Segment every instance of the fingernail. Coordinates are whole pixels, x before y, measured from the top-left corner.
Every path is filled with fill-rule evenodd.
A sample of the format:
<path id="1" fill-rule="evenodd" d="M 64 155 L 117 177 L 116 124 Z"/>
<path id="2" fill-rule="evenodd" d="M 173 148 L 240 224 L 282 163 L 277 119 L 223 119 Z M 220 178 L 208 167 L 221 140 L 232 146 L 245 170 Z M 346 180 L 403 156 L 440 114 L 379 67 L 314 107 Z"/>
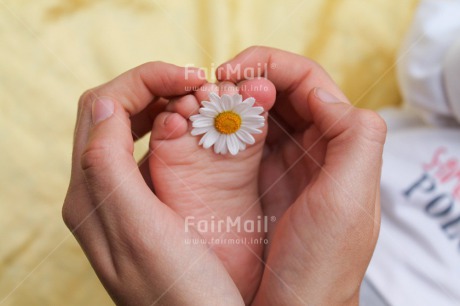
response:
<path id="1" fill-rule="evenodd" d="M 114 112 L 114 104 L 112 100 L 108 98 L 98 98 L 93 102 L 92 107 L 92 118 L 93 124 L 96 124 L 110 117 Z"/>
<path id="2" fill-rule="evenodd" d="M 169 115 L 166 115 L 163 121 L 163 125 L 165 126 L 169 124 L 170 120 L 171 120 L 172 114 L 167 114 Z"/>
<path id="3" fill-rule="evenodd" d="M 328 103 L 340 103 L 341 101 L 336 97 L 327 91 L 321 88 L 315 88 L 315 89 L 314 93 L 317 98 L 323 102 Z"/>

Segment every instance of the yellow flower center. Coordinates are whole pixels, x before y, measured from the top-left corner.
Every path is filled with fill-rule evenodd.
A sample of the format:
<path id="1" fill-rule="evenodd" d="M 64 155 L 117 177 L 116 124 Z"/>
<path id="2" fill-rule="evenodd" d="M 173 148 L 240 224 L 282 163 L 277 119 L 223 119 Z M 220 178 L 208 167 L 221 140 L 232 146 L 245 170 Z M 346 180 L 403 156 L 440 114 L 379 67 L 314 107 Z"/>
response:
<path id="1" fill-rule="evenodd" d="M 226 111 L 219 114 L 215 117 L 214 124 L 216 130 L 222 134 L 232 134 L 239 130 L 239 129 L 241 125 L 241 119 L 240 115 L 232 111 Z"/>

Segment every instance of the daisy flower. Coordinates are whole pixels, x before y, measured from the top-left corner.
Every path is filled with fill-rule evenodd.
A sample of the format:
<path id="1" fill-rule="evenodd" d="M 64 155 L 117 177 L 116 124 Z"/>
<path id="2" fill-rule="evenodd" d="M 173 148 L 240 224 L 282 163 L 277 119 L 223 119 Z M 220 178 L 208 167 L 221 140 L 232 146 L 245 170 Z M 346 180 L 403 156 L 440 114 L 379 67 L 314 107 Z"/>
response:
<path id="1" fill-rule="evenodd" d="M 225 154 L 228 152 L 233 155 L 246 149 L 246 144 L 251 145 L 255 143 L 255 138 L 250 134 L 259 134 L 263 132 L 259 129 L 264 126 L 265 118 L 260 115 L 264 110 L 261 106 L 254 107 L 255 99 L 251 97 L 243 101 L 241 95 L 237 94 L 231 96 L 226 94 L 221 97 L 214 93 L 210 93 L 209 97 L 210 101 L 202 101 L 202 106 L 199 110 L 199 114 L 190 117 L 193 127 L 191 134 L 195 136 L 204 134 L 198 143 L 207 149 L 214 145 L 214 152 L 217 154 Z"/>

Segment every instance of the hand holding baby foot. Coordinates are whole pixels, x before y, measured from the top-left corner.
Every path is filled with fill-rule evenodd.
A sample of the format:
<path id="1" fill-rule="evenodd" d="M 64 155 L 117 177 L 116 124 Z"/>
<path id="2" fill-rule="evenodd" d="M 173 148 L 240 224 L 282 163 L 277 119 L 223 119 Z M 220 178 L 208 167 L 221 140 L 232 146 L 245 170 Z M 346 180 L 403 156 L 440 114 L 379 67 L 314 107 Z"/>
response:
<path id="1" fill-rule="evenodd" d="M 82 96 L 76 130 L 71 181 L 63 209 L 64 219 L 82 246 L 100 279 L 117 303 L 138 305 L 160 303 L 168 305 L 238 305 L 251 302 L 255 294 L 254 305 L 293 305 L 305 303 L 327 305 L 356 303 L 357 291 L 374 246 L 378 231 L 378 186 L 384 130 L 379 118 L 373 114 L 357 110 L 344 103 L 326 103 L 346 100 L 322 69 L 304 58 L 276 50 L 256 47 L 229 63 L 251 66 L 261 62 L 276 61 L 278 70 L 266 79 L 240 80 L 234 75 L 223 75 L 220 85 L 206 84 L 196 76 L 184 79 L 185 69 L 162 63 L 150 63 L 134 69 Z M 265 124 L 260 133 L 246 138 L 248 146 L 236 155 L 222 155 L 198 145 L 199 138 L 190 134 L 192 127 L 188 119 L 198 113 L 199 102 L 209 99 L 210 91 L 219 95 L 239 93 L 245 98 L 254 97 L 257 105 L 270 112 L 270 130 Z M 212 239 L 262 238 L 265 234 L 258 231 L 252 232 L 200 231 L 196 222 L 218 220 L 229 217 L 241 217 L 241 221 L 254 219 L 263 215 L 277 216 L 279 223 L 271 227 L 268 236 L 270 244 L 264 251 L 263 244 L 236 245 L 212 243 Z M 133 141 L 150 130 L 153 122 L 148 162 L 138 168 L 133 158 Z M 187 240 L 204 238 L 209 244 L 186 244 Z M 203 86 L 193 95 L 185 91 L 186 87 Z M 263 267 L 260 258 L 265 251 L 266 264 L 259 287 Z M 223 153 L 223 146 L 216 141 L 214 145 L 217 152 Z M 275 90 L 271 82 L 275 84 L 278 95 L 274 109 Z M 328 94 L 314 87 L 323 87 L 335 96 Z M 211 146 L 210 140 L 203 139 L 205 146 Z M 266 90 L 255 90 L 261 84 Z"/>
<path id="2" fill-rule="evenodd" d="M 164 108 L 165 97 L 184 95 L 186 87 L 200 86 L 205 82 L 195 75 L 184 79 L 185 69 L 159 62 L 144 64 L 127 72 L 110 82 L 87 92 L 81 97 L 74 144 L 71 180 L 63 208 L 63 218 L 79 242 L 101 281 L 115 302 L 124 305 L 244 305 L 242 297 L 220 259 L 205 245 L 187 245 L 184 241 L 200 237 L 194 232 L 184 232 L 184 219 L 163 202 L 153 193 L 144 180 L 133 157 L 133 134 L 140 137 L 151 129 L 151 112 L 160 113 Z M 155 131 L 154 137 L 162 136 Z"/>
<path id="3" fill-rule="evenodd" d="M 261 285 L 254 301 L 254 305 L 358 305 L 359 288 L 376 243 L 379 227 L 379 186 L 382 152 L 385 135 L 385 124 L 377 114 L 370 111 L 356 109 L 348 103 L 346 98 L 323 69 L 313 62 L 303 57 L 279 50 L 261 47 L 251 47 L 217 70 L 221 81 L 240 82 L 235 72 L 250 68 L 256 71 L 258 67 L 277 67 L 268 71 L 262 71 L 275 86 L 277 91 L 277 100 L 270 113 L 266 152 L 261 164 L 260 179 L 260 189 L 264 214 L 277 217 L 278 223 L 272 225 L 268 234 L 269 245 L 266 251 L 266 265 Z"/>

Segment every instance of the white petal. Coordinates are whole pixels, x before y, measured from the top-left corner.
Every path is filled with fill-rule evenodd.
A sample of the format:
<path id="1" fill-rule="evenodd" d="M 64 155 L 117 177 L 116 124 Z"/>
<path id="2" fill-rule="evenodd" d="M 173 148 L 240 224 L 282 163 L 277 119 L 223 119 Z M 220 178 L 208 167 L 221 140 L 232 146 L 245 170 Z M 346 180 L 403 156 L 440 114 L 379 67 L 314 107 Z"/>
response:
<path id="1" fill-rule="evenodd" d="M 191 132 L 191 135 L 195 136 L 200 135 L 205 133 L 211 129 L 211 127 L 201 127 L 199 128 L 193 128 Z"/>
<path id="2" fill-rule="evenodd" d="M 246 144 L 241 141 L 239 141 L 239 150 L 242 151 L 246 149 Z"/>
<path id="3" fill-rule="evenodd" d="M 207 108 L 215 110 L 219 113 L 223 111 L 223 110 L 220 105 L 220 102 L 214 103 L 215 102 L 203 101 L 201 102 L 204 107 Z"/>
<path id="4" fill-rule="evenodd" d="M 226 135 L 224 134 L 220 134 L 218 139 L 214 145 L 214 152 L 217 154 L 221 153 L 225 147 L 226 145 Z"/>
<path id="5" fill-rule="evenodd" d="M 264 122 L 251 122 L 243 121 L 241 125 L 242 126 L 255 128 L 257 128 L 255 129 L 260 128 L 264 126 Z"/>
<path id="6" fill-rule="evenodd" d="M 232 109 L 233 103 L 231 97 L 227 94 L 223 94 L 221 98 L 221 104 L 223 108 L 224 111 L 227 111 Z"/>
<path id="7" fill-rule="evenodd" d="M 261 128 L 265 125 L 264 122 L 243 122 L 241 126 L 242 127 L 247 127 L 255 129 L 257 129 Z"/>
<path id="8" fill-rule="evenodd" d="M 242 100 L 242 95 L 240 94 L 234 94 L 232 97 L 233 102 L 238 104 L 241 103 L 242 103 L 243 99 Z"/>
<path id="9" fill-rule="evenodd" d="M 258 128 L 264 126 L 264 121 L 248 120 L 243 119 L 241 125 L 244 126 L 249 126 L 254 128 Z"/>
<path id="10" fill-rule="evenodd" d="M 189 117 L 189 120 L 193 122 L 194 121 L 198 119 L 203 117 L 202 115 L 198 114 L 194 115 L 193 115 Z"/>
<path id="11" fill-rule="evenodd" d="M 213 103 L 220 103 L 220 97 L 214 92 L 210 92 L 209 95 L 210 101 Z"/>
<path id="12" fill-rule="evenodd" d="M 233 98 L 235 95 L 231 96 L 230 97 L 230 101 L 229 110 L 233 110 L 234 109 L 236 105 L 238 105 Z"/>
<path id="13" fill-rule="evenodd" d="M 194 120 L 192 124 L 193 127 L 209 127 L 214 125 L 214 119 L 212 118 L 201 116 L 203 117 Z"/>
<path id="14" fill-rule="evenodd" d="M 207 136 L 208 132 L 202 136 L 199 142 L 199 145 L 202 145 L 204 141 Z"/>
<path id="15" fill-rule="evenodd" d="M 233 108 L 233 111 L 238 114 L 242 114 L 246 111 L 252 108 L 246 104 L 242 103 L 237 105 Z"/>
<path id="16" fill-rule="evenodd" d="M 239 149 L 238 139 L 237 139 L 235 134 L 230 134 L 228 135 L 227 136 L 227 147 L 230 153 L 230 154 L 235 155 L 238 153 Z"/>
<path id="17" fill-rule="evenodd" d="M 228 135 L 222 134 L 221 136 L 224 142 L 222 148 L 221 146 L 220 154 L 224 154 L 223 155 L 227 154 L 228 151 L 227 146 L 227 141 Z"/>
<path id="18" fill-rule="evenodd" d="M 200 145 L 203 144 L 203 147 L 206 149 L 210 148 L 218 139 L 220 134 L 215 130 L 213 129 L 209 131 L 201 138 L 201 139 L 199 143 Z"/>
<path id="19" fill-rule="evenodd" d="M 255 139 L 254 138 L 251 134 L 244 130 L 240 129 L 235 133 L 239 139 L 245 143 L 250 144 L 252 144 L 251 145 L 255 143 Z"/>
<path id="20" fill-rule="evenodd" d="M 205 108 L 201 108 L 200 107 L 199 112 L 202 116 L 213 118 L 215 118 L 215 115 L 216 117 L 218 113 L 215 109 Z"/>
<path id="21" fill-rule="evenodd" d="M 255 101 L 256 100 L 252 97 L 250 97 L 246 99 L 242 102 L 245 104 L 251 107 L 254 105 Z"/>
<path id="22" fill-rule="evenodd" d="M 233 107 L 234 107 L 241 104 L 242 102 L 242 95 L 236 94 L 234 94 L 231 98 L 233 103 Z"/>
<path id="23" fill-rule="evenodd" d="M 242 125 L 240 129 L 241 130 L 243 130 L 251 134 L 261 134 L 262 132 L 262 131 L 252 127 L 253 126 L 244 126 Z"/>
<path id="24" fill-rule="evenodd" d="M 242 121 L 245 122 L 265 122 L 265 118 L 261 116 L 255 115 L 256 116 L 252 115 L 246 116 L 248 115 L 243 115 L 242 117 Z"/>
<path id="25" fill-rule="evenodd" d="M 257 106 L 259 107 L 254 107 L 248 108 L 242 111 L 241 114 L 246 116 L 259 115 L 264 112 L 264 111 L 263 107 Z"/>

